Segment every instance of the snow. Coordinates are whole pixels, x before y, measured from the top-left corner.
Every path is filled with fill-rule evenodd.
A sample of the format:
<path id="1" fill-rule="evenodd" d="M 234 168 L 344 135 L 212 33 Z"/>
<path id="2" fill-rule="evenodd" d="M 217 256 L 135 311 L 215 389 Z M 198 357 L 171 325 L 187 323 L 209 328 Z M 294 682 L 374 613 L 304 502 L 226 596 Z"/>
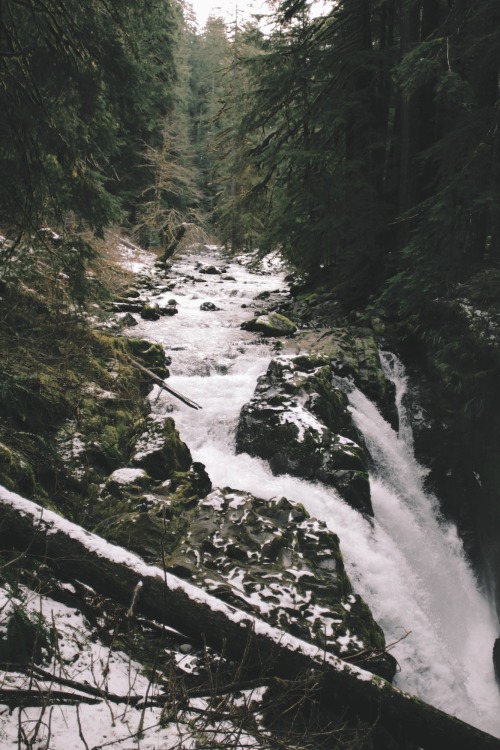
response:
<path id="1" fill-rule="evenodd" d="M 113 480 L 119 484 L 126 485 L 132 483 L 138 479 L 143 478 L 147 476 L 145 470 L 138 468 L 121 468 L 114 471 L 109 477 L 107 481 Z"/>
<path id="2" fill-rule="evenodd" d="M 141 580 L 158 579 L 165 582 L 169 590 L 182 591 L 189 599 L 205 606 L 213 612 L 222 613 L 228 620 L 246 628 L 250 625 L 255 633 L 291 651 L 300 653 L 319 664 L 327 663 L 335 669 L 347 670 L 354 676 L 358 676 L 365 671 L 341 661 L 337 657 L 261 621 L 226 604 L 202 590 L 155 566 L 149 566 L 138 556 L 122 548 L 112 544 L 33 502 L 26 499 L 0 486 L 0 502 L 13 508 L 20 513 L 31 517 L 37 525 L 44 526 L 49 534 L 60 532 L 81 543 L 87 550 L 107 559 L 126 566 L 137 573 Z"/>

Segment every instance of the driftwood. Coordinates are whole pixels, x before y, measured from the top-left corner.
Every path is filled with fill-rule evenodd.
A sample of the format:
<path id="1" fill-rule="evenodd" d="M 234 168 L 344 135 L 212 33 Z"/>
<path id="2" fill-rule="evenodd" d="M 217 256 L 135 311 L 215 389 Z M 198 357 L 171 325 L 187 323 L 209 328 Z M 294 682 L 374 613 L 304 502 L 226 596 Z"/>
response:
<path id="1" fill-rule="evenodd" d="M 146 368 L 138 362 L 129 356 L 128 361 L 135 367 L 148 376 L 163 389 L 188 406 L 194 409 L 198 410 L 202 408 L 202 406 L 165 384 L 163 380 L 150 370 Z"/>
<path id="2" fill-rule="evenodd" d="M 4 548 L 24 549 L 41 557 L 65 577 L 75 577 L 115 600 L 129 606 L 140 583 L 140 594 L 133 603 L 137 612 L 166 624 L 225 653 L 233 659 L 240 660 L 245 656 L 247 664 L 254 664 L 256 675 L 260 671 L 286 680 L 313 673 L 319 685 L 318 699 L 328 707 L 350 706 L 356 714 L 371 722 L 377 721 L 398 737 L 403 737 L 425 750 L 440 750 L 444 747 L 451 747 L 455 750 L 500 750 L 500 740 L 473 727 L 397 689 L 383 679 L 351 665 L 226 604 L 159 568 L 148 565 L 137 556 L 113 545 L 31 502 L 0 487 L 0 542 Z"/>

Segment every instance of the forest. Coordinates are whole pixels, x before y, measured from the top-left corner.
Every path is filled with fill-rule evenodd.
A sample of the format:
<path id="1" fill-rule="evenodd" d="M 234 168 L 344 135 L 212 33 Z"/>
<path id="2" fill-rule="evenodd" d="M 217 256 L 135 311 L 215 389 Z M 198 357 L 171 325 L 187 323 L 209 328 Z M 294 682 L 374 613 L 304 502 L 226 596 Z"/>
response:
<path id="1" fill-rule="evenodd" d="M 244 330 L 262 333 L 262 318 L 289 324 L 310 349 L 287 366 L 275 359 L 240 415 L 235 439 L 242 451 L 269 460 L 267 441 L 286 439 L 254 415 L 266 384 L 272 408 L 293 397 L 289 365 L 318 406 L 308 425 L 320 424 L 305 460 L 297 453 L 272 474 L 293 474 L 303 461 L 306 480 L 332 483 L 364 517 L 373 515 L 367 479 L 374 460 L 352 417 L 357 408 L 334 388 L 345 374 L 376 403 L 391 426 L 399 419 L 376 347 L 397 352 L 413 380 L 415 453 L 425 467 L 425 490 L 439 496 L 439 518 L 453 523 L 481 588 L 500 617 L 500 203 L 500 3 L 496 0 L 334 0 L 319 15 L 310 0 L 270 0 L 268 16 L 229 22 L 213 14 L 201 29 L 188 0 L 0 0 L 0 667 L 0 705 L 19 710 L 18 748 L 51 750 L 51 729 L 41 745 L 42 714 L 31 736 L 21 720 L 22 707 L 36 705 L 52 713 L 52 704 L 75 703 L 62 689 L 83 690 L 88 703 L 143 705 L 131 686 L 126 697 L 108 685 L 82 688 L 83 679 L 52 674 L 49 699 L 34 697 L 49 655 L 62 659 L 54 621 L 37 630 L 44 617 L 24 604 L 25 591 L 55 592 L 62 608 L 69 585 L 80 615 L 96 626 L 88 641 L 116 644 L 146 665 L 145 702 L 133 746 L 142 749 L 145 709 L 159 710 L 160 742 L 171 748 L 397 750 L 441 748 L 451 737 L 456 748 L 498 747 L 500 741 L 392 687 L 398 665 L 368 607 L 349 582 L 335 534 L 281 500 L 263 512 L 258 499 L 214 489 L 203 464 L 193 458 L 167 408 L 160 430 L 149 391 L 170 376 L 164 343 L 127 334 L 135 319 L 173 321 L 179 310 L 177 295 L 162 306 L 145 297 L 215 280 L 233 283 L 238 266 L 256 274 L 243 281 L 260 293 L 240 305 L 258 310 Z M 335 646 L 320 665 L 299 639 L 327 642 L 319 627 L 270 619 L 261 624 L 257 607 L 221 581 L 194 574 L 185 560 L 211 554 L 219 536 L 202 543 L 198 513 L 215 529 L 214 509 L 245 506 L 245 514 L 288 539 L 280 524 L 286 509 L 303 564 L 317 566 L 318 590 L 326 575 L 306 544 L 311 528 L 334 561 L 344 639 L 362 633 L 360 652 L 339 667 Z M 184 633 L 185 655 L 194 647 L 210 688 L 185 682 L 151 650 L 153 641 L 179 644 L 160 622 L 167 603 L 174 613 L 166 624 Z M 182 253 L 217 245 L 230 265 L 182 267 Z M 138 457 L 145 425 L 151 441 L 163 441 L 158 465 Z M 31 678 L 26 692 L 10 690 L 11 648 L 18 649 L 14 667 Z M 336 424 L 330 465 L 306 474 Z M 88 742 L 76 708 L 77 734 L 84 750 L 123 745 L 121 741 Z M 134 256 L 150 274 L 149 281 L 123 269 L 123 253 Z M 236 690 L 269 688 L 269 703 L 262 708 Z M 282 274 L 289 289 L 286 301 L 259 274 Z M 147 542 L 137 542 L 122 524 L 149 524 Z M 271 353 L 292 357 L 284 332 Z M 146 563 L 119 556 L 114 543 L 142 556 Z M 168 704 L 151 687 L 161 671 Z M 243 605 L 246 636 L 230 611 Z M 500 639 L 495 638 L 495 676 L 500 685 Z M 260 428 L 256 439 L 244 434 L 245 421 Z M 202 644 L 196 637 L 200 620 L 207 625 Z M 36 502 L 51 520 L 36 519 Z M 186 546 L 198 532 L 200 549 Z M 176 339 L 173 358 L 186 347 Z M 202 587 L 199 600 L 188 586 Z M 202 409 L 187 396 L 182 403 Z"/>
<path id="2" fill-rule="evenodd" d="M 69 11 L 62 3 L 8 0 L 2 7 L 0 60 L 2 65 L 2 180 L 0 206 L 3 231 L 14 244 L 48 224 L 64 234 L 81 225 L 97 233 L 118 220 L 152 243 L 161 242 L 182 220 L 216 228 L 220 241 L 233 249 L 279 247 L 300 271 L 325 278 L 326 273 L 351 307 L 378 297 L 408 314 L 453 294 L 457 287 L 499 262 L 498 180 L 499 10 L 496 2 L 356 0 L 336 3 L 326 16 L 312 18 L 305 0 L 276 3 L 271 31 L 261 32 L 257 21 L 227 29 L 222 19 L 212 18 L 200 33 L 188 12 L 175 2 L 148 0 L 140 10 L 127 0 L 89 2 Z"/>

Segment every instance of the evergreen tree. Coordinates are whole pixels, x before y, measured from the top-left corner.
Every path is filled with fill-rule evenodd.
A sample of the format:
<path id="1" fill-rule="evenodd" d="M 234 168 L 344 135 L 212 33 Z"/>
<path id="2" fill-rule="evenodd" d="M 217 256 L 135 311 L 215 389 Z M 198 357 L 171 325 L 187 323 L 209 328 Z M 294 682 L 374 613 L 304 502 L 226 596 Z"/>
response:
<path id="1" fill-rule="evenodd" d="M 62 226 L 69 212 L 98 230 L 119 215 L 118 195 L 127 193 L 126 176 L 130 167 L 138 161 L 139 143 L 148 142 L 155 130 L 161 135 L 162 116 L 168 106 L 168 91 L 172 84 L 173 27 L 176 14 L 170 0 L 148 0 L 139 7 L 131 0 L 83 0 L 77 4 L 55 0 L 3 0 L 0 10 L 0 166 L 3 177 L 0 189 L 0 223 L 4 229 L 36 230 L 47 221 Z"/>

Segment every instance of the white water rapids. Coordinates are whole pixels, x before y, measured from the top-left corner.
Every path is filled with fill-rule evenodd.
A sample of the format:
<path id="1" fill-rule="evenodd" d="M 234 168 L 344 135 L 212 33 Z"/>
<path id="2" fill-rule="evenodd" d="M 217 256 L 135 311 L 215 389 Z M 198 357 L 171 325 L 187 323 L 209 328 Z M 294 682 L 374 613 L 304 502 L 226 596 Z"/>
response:
<path id="1" fill-rule="evenodd" d="M 162 343 L 172 358 L 170 385 L 203 406 L 199 412 L 180 405 L 155 389 L 152 399 L 159 413 L 172 412 L 182 438 L 189 445 L 194 459 L 205 464 L 214 486 L 230 486 L 264 498 L 283 496 L 303 504 L 310 514 L 325 521 L 339 537 L 346 567 L 355 590 L 363 596 L 385 633 L 388 645 L 397 642 L 392 651 L 401 668 L 396 685 L 484 730 L 500 736 L 500 697 L 493 673 L 492 650 L 498 627 L 486 600 L 479 591 L 454 527 L 441 521 L 435 500 L 423 491 L 424 472 L 412 455 L 411 434 L 401 401 L 406 381 L 396 359 L 388 355 L 383 359 L 387 373 L 396 385 L 402 430 L 400 436 L 385 422 L 373 404 L 354 388 L 349 396 L 352 414 L 374 462 L 370 486 L 376 520 L 370 522 L 344 502 L 332 489 L 287 476 L 273 477 L 265 461 L 234 453 L 234 435 L 240 409 L 252 396 L 258 376 L 265 371 L 272 355 L 270 345 L 255 343 L 255 336 L 240 330 L 239 325 L 253 313 L 241 305 L 250 305 L 256 294 L 275 289 L 283 284 L 279 270 L 271 268 L 269 275 L 259 275 L 234 262 L 230 264 L 213 248 L 209 257 L 202 257 L 203 263 L 225 264 L 233 280 L 204 275 L 205 283 L 185 279 L 189 275 L 201 278 L 194 269 L 196 258 L 188 256 L 175 263 L 176 287 L 162 297 L 177 299 L 179 314 L 153 323 L 142 321 L 129 333 Z M 218 305 L 219 311 L 200 311 L 200 304 L 208 300 Z"/>

